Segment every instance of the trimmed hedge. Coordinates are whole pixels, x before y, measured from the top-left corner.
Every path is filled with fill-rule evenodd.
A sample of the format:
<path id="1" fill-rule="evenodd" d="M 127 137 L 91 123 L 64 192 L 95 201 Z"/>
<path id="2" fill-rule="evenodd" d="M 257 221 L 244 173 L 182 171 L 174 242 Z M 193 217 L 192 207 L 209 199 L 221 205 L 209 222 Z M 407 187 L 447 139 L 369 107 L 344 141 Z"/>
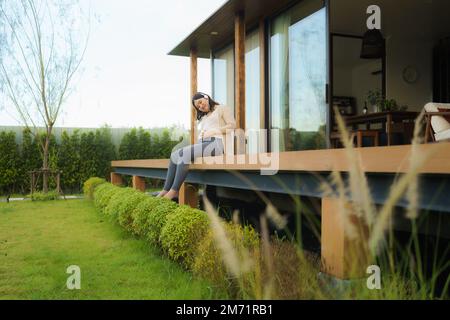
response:
<path id="1" fill-rule="evenodd" d="M 130 193 L 130 195 L 124 199 L 120 205 L 117 209 L 118 217 L 118 221 L 120 225 L 130 232 L 133 232 L 133 219 L 132 214 L 138 204 L 139 204 L 146 200 L 148 196 L 138 191 L 133 192 L 135 193 Z"/>
<path id="2" fill-rule="evenodd" d="M 90 200 L 93 200 L 93 195 L 95 188 L 101 184 L 107 183 L 106 182 L 106 180 L 101 178 L 95 177 L 89 179 L 84 183 L 83 188 L 83 192 L 86 198 Z"/>
<path id="3" fill-rule="evenodd" d="M 206 235 L 198 246 L 195 256 L 195 260 L 191 268 L 194 274 L 209 280 L 224 289 L 230 288 L 233 284 L 233 277 L 224 262 L 223 254 L 218 247 L 214 235 L 213 230 L 209 229 Z M 256 231 L 250 226 L 243 226 L 230 222 L 231 223 L 221 222 L 227 237 L 231 242 L 238 255 L 241 263 L 246 258 L 245 254 L 250 254 L 250 257 L 258 257 L 258 250 L 260 246 L 260 240 Z"/>
<path id="4" fill-rule="evenodd" d="M 167 256 L 198 276 L 208 279 L 221 289 L 233 291 L 232 295 L 236 297 L 236 279 L 232 279 L 222 259 L 222 253 L 218 248 L 206 212 L 183 205 L 179 206 L 174 202 L 164 198 L 150 197 L 134 189 L 114 186 L 109 183 L 103 183 L 97 178 L 93 178 L 85 183 L 87 194 L 92 193 L 94 203 L 100 212 L 106 215 L 113 221 L 117 222 L 128 231 L 146 240 L 152 245 L 160 247 Z M 253 228 L 222 222 L 227 236 L 231 240 L 240 260 L 246 258 L 246 253 L 256 258 L 259 253 L 259 237 Z M 248 288 L 252 287 L 250 279 L 256 275 L 251 272 L 242 279 Z M 240 291 L 243 296 L 250 296 L 244 292 Z"/>
<path id="5" fill-rule="evenodd" d="M 99 186 L 95 189 L 94 194 L 94 205 L 99 209 L 101 213 L 106 214 L 106 208 L 112 196 L 119 192 L 120 192 L 120 188 L 108 183 Z"/>
<path id="6" fill-rule="evenodd" d="M 124 201 L 137 192 L 137 191 L 133 189 L 128 187 L 126 188 L 122 188 L 116 187 L 118 192 L 114 192 L 110 198 L 108 203 L 105 209 L 104 210 L 105 214 L 109 217 L 111 221 L 118 222 L 119 216 L 119 212 L 123 211 L 124 210 L 123 205 Z"/>
<path id="7" fill-rule="evenodd" d="M 158 200 L 159 198 L 149 197 L 143 201 L 136 206 L 132 213 L 132 217 L 133 221 L 132 226 L 132 232 L 136 235 L 144 238 L 148 231 L 149 226 L 148 223 L 148 218 L 152 213 L 153 208 L 159 204 Z"/>
<path id="8" fill-rule="evenodd" d="M 152 213 L 148 216 L 147 223 L 148 226 L 146 230 L 145 238 L 151 243 L 155 245 L 160 245 L 160 238 L 163 227 L 165 226 L 167 221 L 167 217 L 178 209 L 179 206 L 174 202 L 164 198 L 159 198 L 158 204 L 153 208 Z"/>
<path id="9" fill-rule="evenodd" d="M 174 211 L 174 212 L 167 216 L 167 220 L 161 231 L 160 239 L 162 247 L 171 259 L 178 261 L 185 267 L 190 268 L 194 261 L 197 247 L 207 233 L 209 226 L 209 222 L 206 212 L 197 209 L 193 209 L 188 206 L 181 206 Z"/>

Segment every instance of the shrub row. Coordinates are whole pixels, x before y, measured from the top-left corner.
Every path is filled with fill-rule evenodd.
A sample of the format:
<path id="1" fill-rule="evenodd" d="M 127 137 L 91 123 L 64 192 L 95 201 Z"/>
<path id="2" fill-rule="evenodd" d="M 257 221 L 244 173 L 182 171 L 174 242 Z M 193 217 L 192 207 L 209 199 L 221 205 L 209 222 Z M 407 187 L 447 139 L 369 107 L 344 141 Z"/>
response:
<path id="1" fill-rule="evenodd" d="M 149 197 L 133 189 L 116 187 L 97 178 L 86 180 L 85 189 L 87 199 L 92 193 L 94 203 L 101 213 L 130 232 L 161 248 L 163 253 L 195 274 L 211 281 L 222 292 L 226 291 L 232 299 L 259 299 L 275 297 L 285 299 L 299 298 L 306 299 L 321 299 L 335 296 L 322 281 L 318 281 L 317 274 L 320 269 L 320 258 L 306 252 L 299 254 L 299 248 L 290 242 L 279 239 L 268 241 L 261 248 L 259 237 L 253 228 L 225 222 L 221 220 L 209 219 L 206 212 L 185 206 L 180 206 L 166 199 Z M 387 292 L 378 297 L 391 296 L 398 297 L 419 297 L 419 291 L 412 285 L 404 283 L 404 278 L 397 279 L 394 273 L 394 278 L 387 280 Z M 369 294 L 364 282 L 361 287 L 352 285 L 340 293 L 341 297 L 360 298 L 362 294 L 376 299 L 379 293 Z M 245 261 L 252 262 L 252 266 L 245 266 Z M 225 251 L 231 246 L 233 251 Z"/>
<path id="2" fill-rule="evenodd" d="M 153 245 L 161 247 L 168 256 L 188 268 L 193 265 L 194 258 L 198 243 L 205 235 L 208 228 L 208 219 L 205 212 L 185 206 L 178 206 L 175 202 L 162 198 L 151 197 L 132 188 L 121 188 L 108 183 L 93 183 L 99 182 L 99 178 L 93 178 L 86 181 L 85 186 L 86 197 L 89 198 L 89 192 L 92 192 L 94 203 L 98 210 L 110 220 L 118 224 L 128 231 L 143 238 Z"/>
<path id="3" fill-rule="evenodd" d="M 83 188 L 83 192 L 88 200 L 93 200 L 93 193 L 95 189 L 98 185 L 106 183 L 106 180 L 102 178 L 99 178 L 96 177 L 89 179 L 84 183 Z"/>
<path id="4" fill-rule="evenodd" d="M 62 134 L 60 142 L 57 142 L 55 136 L 51 135 L 49 150 L 49 167 L 53 170 L 62 170 L 61 185 L 65 193 L 79 192 L 84 181 L 92 176 L 100 176 L 106 178 L 110 171 L 110 162 L 117 158 L 115 147 L 112 142 L 111 134 L 109 128 L 102 128 L 95 131 L 81 133 L 77 129 L 70 135 L 65 130 Z M 16 141 L 16 132 L 0 132 L 0 153 L 5 159 L 0 159 L 0 172 L 5 173 L 0 175 L 0 194 L 20 193 L 25 194 L 29 192 L 30 184 L 30 177 L 29 172 L 42 167 L 42 153 L 41 144 L 45 137 L 42 133 L 33 135 L 30 130 L 24 129 L 20 145 Z M 49 179 L 49 188 L 56 188 L 56 183 L 53 179 Z M 42 179 L 38 182 L 42 185 Z"/>
<path id="5" fill-rule="evenodd" d="M 179 142 L 171 140 L 170 130 L 165 129 L 160 133 L 151 133 L 141 128 L 137 129 L 132 129 L 123 136 L 119 146 L 114 145 L 110 128 L 105 127 L 92 131 L 81 132 L 75 129 L 70 135 L 67 131 L 63 131 L 58 142 L 52 134 L 49 150 L 49 165 L 51 169 L 62 171 L 61 180 L 62 189 L 66 194 L 80 191 L 84 181 L 93 176 L 108 178 L 111 169 L 110 165 L 112 160 L 117 160 L 169 158 L 172 148 Z M 45 134 L 33 135 L 30 130 L 24 129 L 21 142 L 17 143 L 15 131 L 0 131 L 0 194 L 21 193 L 28 193 L 30 184 L 28 172 L 42 167 L 42 151 L 40 145 Z M 56 188 L 55 181 L 50 178 L 50 188 Z"/>
<path id="6" fill-rule="evenodd" d="M 172 201 L 162 198 L 151 197 L 131 188 L 121 188 L 105 182 L 98 178 L 92 178 L 85 182 L 85 194 L 88 199 L 92 193 L 93 202 L 99 212 L 135 235 L 147 241 L 152 245 L 161 248 L 163 253 L 197 275 L 207 279 L 222 289 L 228 289 L 233 280 L 222 258 L 222 253 L 218 247 L 206 212 L 183 205 L 179 206 Z M 237 250 L 240 260 L 244 259 L 243 252 L 255 251 L 259 250 L 259 235 L 249 226 L 244 227 L 231 223 L 221 222 L 227 237 Z"/>
<path id="7" fill-rule="evenodd" d="M 58 200 L 60 196 L 58 192 L 55 190 L 51 190 L 46 193 L 40 192 L 34 192 L 31 196 L 31 200 L 34 201 L 47 201 Z"/>

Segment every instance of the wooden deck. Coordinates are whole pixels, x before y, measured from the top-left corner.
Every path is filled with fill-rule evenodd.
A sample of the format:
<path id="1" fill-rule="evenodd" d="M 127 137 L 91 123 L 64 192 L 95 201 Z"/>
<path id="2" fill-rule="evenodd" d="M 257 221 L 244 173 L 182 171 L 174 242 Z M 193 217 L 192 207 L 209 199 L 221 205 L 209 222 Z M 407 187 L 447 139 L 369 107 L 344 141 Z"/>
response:
<path id="1" fill-rule="evenodd" d="M 180 192 L 180 203 L 197 206 L 197 185 L 201 184 L 246 190 L 257 190 L 267 192 L 289 194 L 322 199 L 322 229 L 321 252 L 324 272 L 342 279 L 365 276 L 366 265 L 360 261 L 362 265 L 355 271 L 354 261 L 348 261 L 349 250 L 361 250 L 362 257 L 367 247 L 358 242 L 350 241 L 346 235 L 346 230 L 340 221 L 336 212 L 339 200 L 326 197 L 320 187 L 324 181 L 329 181 L 330 172 L 334 170 L 342 172 L 345 182 L 348 183 L 348 173 L 351 168 L 346 150 L 342 149 L 279 153 L 278 174 L 271 176 L 261 175 L 260 169 L 268 168 L 260 161 L 250 165 L 250 156 L 231 156 L 228 160 L 233 164 L 205 164 L 198 161 L 190 166 L 190 171 Z M 392 146 L 355 149 L 357 156 L 361 157 L 363 169 L 366 174 L 374 203 L 381 205 L 387 200 L 392 185 L 400 174 L 408 172 L 411 158 L 411 146 Z M 419 190 L 419 209 L 450 214 L 450 143 L 419 145 L 417 150 L 421 155 L 432 153 L 432 156 L 419 171 L 421 175 Z M 144 177 L 164 179 L 167 171 L 169 160 L 145 160 L 113 161 L 112 183 L 121 184 L 121 175 L 132 175 L 134 188 L 145 190 Z M 397 204 L 398 207 L 407 207 L 409 202 L 403 197 Z M 224 157 L 206 158 L 212 160 L 224 160 Z M 275 154 L 266 154 L 267 158 Z"/>
<path id="2" fill-rule="evenodd" d="M 200 163 L 201 159 L 190 165 L 190 170 L 186 180 L 186 184 L 201 184 L 238 189 L 297 195 L 308 197 L 323 198 L 322 183 L 330 180 L 330 172 L 334 170 L 341 172 L 345 181 L 351 168 L 346 150 L 341 149 L 292 152 L 280 153 L 278 158 L 279 162 L 276 174 L 272 175 L 262 175 L 261 170 L 269 167 L 256 161 L 251 162 L 248 155 L 229 157 L 227 164 L 220 164 L 224 157 L 207 158 L 203 160 L 216 160 L 215 164 Z M 393 146 L 355 149 L 356 154 L 361 158 L 364 172 L 365 171 L 375 204 L 384 204 L 388 197 L 390 188 L 399 174 L 408 172 L 410 166 L 411 146 Z M 418 153 L 423 154 L 434 154 L 420 169 L 421 174 L 419 208 L 436 211 L 450 212 L 450 201 L 449 192 L 443 192 L 450 188 L 450 143 L 435 144 L 418 146 Z M 165 179 L 169 159 L 145 160 L 113 161 L 112 166 L 114 170 L 112 180 L 121 182 L 120 175 L 133 176 L 139 189 L 145 188 L 139 177 Z M 404 198 L 397 203 L 398 207 L 408 207 L 408 201 Z M 195 199 L 185 202 L 195 204 Z M 274 156 L 273 153 L 266 156 Z"/>
<path id="3" fill-rule="evenodd" d="M 296 152 L 285 152 L 279 154 L 279 171 L 327 172 L 335 171 L 346 172 L 350 171 L 350 166 L 346 150 L 342 149 L 330 149 L 328 150 L 302 151 Z M 364 171 L 368 173 L 404 173 L 408 171 L 410 166 L 411 146 L 392 146 L 390 147 L 376 147 L 355 149 L 357 155 L 361 158 Z M 439 143 L 441 144 L 421 145 L 418 148 L 419 153 L 423 154 L 433 152 L 433 157 L 418 171 L 423 174 L 450 174 L 450 143 Z M 232 164 L 217 164 L 211 165 L 197 162 L 189 166 L 191 170 L 217 170 L 258 171 L 266 167 L 259 161 L 255 164 L 250 164 L 250 156 L 246 155 L 244 163 L 240 163 L 242 156 L 232 156 Z M 167 169 L 169 161 L 168 159 L 162 159 L 160 160 L 142 160 L 112 161 L 112 168 L 144 168 Z M 273 154 L 263 154 L 267 157 L 273 156 Z M 225 159 L 222 156 L 215 159 Z"/>

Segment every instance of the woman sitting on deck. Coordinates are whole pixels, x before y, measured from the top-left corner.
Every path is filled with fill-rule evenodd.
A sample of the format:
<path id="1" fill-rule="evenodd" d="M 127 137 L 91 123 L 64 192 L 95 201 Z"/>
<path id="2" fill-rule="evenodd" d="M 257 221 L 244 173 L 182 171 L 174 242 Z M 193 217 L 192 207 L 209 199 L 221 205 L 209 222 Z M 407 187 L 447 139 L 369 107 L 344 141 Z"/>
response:
<path id="1" fill-rule="evenodd" d="M 192 104 L 196 111 L 196 116 L 200 131 L 198 139 L 198 143 L 174 151 L 171 155 L 169 166 L 164 187 L 162 191 L 157 196 L 171 199 L 178 198 L 179 190 L 187 175 L 189 163 L 193 163 L 194 159 L 201 157 L 218 156 L 224 154 L 224 135 L 227 130 L 235 129 L 236 122 L 231 112 L 230 108 L 220 105 L 212 99 L 209 95 L 202 93 L 196 93 L 192 99 Z"/>

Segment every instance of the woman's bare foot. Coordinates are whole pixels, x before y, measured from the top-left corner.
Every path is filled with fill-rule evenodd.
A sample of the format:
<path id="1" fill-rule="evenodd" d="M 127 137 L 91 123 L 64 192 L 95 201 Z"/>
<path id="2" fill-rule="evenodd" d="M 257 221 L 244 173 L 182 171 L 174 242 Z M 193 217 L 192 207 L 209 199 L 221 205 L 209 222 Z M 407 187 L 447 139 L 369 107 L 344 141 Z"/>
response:
<path id="1" fill-rule="evenodd" d="M 159 197 L 164 197 L 168 192 L 169 191 L 163 190 L 156 196 Z"/>
<path id="2" fill-rule="evenodd" d="M 166 193 L 164 197 L 171 200 L 177 197 L 178 197 L 179 193 L 179 192 L 174 190 L 170 190 L 170 191 Z"/>

